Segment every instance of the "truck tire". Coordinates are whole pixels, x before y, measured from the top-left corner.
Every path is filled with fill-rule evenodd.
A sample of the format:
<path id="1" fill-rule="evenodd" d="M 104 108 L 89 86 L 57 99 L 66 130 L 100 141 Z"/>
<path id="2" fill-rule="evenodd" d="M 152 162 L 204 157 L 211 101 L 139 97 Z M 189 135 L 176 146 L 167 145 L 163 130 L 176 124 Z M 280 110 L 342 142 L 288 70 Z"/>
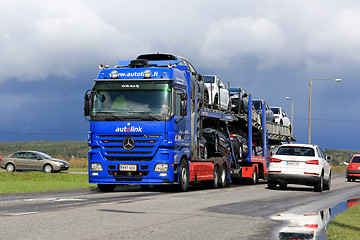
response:
<path id="1" fill-rule="evenodd" d="M 180 191 L 186 192 L 189 184 L 189 173 L 186 161 L 184 160 L 183 160 L 180 165 L 179 168 L 179 187 Z"/>
<path id="2" fill-rule="evenodd" d="M 253 185 L 257 184 L 258 180 L 257 168 L 255 166 L 251 180 L 251 184 Z"/>
<path id="3" fill-rule="evenodd" d="M 219 170 L 217 166 L 214 167 L 213 180 L 211 184 L 211 187 L 215 189 L 218 188 L 220 179 L 219 178 Z"/>
<path id="4" fill-rule="evenodd" d="M 97 184 L 98 187 L 101 192 L 111 192 L 115 189 L 116 185 L 112 184 Z"/>
<path id="5" fill-rule="evenodd" d="M 226 187 L 227 183 L 227 171 L 226 164 L 223 164 L 223 167 L 222 165 L 220 169 L 220 173 L 219 184 L 221 188 Z"/>

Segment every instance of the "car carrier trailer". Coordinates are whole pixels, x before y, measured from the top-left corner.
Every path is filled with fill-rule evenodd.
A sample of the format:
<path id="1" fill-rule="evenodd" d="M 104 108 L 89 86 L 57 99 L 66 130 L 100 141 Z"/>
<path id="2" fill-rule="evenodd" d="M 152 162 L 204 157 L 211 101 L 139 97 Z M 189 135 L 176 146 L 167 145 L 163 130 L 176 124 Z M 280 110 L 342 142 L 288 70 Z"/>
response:
<path id="1" fill-rule="evenodd" d="M 214 188 L 219 186 L 224 187 L 228 183 L 235 180 L 250 180 L 255 184 L 260 177 L 266 179 L 269 159 L 269 144 L 279 144 L 283 141 L 291 141 L 290 129 L 279 125 L 268 124 L 263 120 L 259 121 L 259 114 L 249 106 L 248 114 L 236 114 L 230 111 L 217 110 L 205 103 L 202 97 L 204 89 L 201 84 L 201 77 L 188 68 L 192 67 L 182 58 L 171 55 L 161 55 L 158 59 L 151 61 L 144 59 L 138 59 L 130 61 L 122 61 L 116 66 L 112 68 L 101 65 L 101 69 L 92 88 L 85 93 L 84 115 L 90 123 L 90 130 L 88 134 L 88 143 L 91 148 L 88 155 L 89 165 L 89 182 L 97 185 L 101 191 L 113 191 L 116 185 L 132 184 L 146 187 L 150 185 L 177 184 L 181 191 L 186 191 L 190 184 L 206 181 Z M 210 158 L 206 153 L 209 145 L 202 134 L 205 128 L 222 131 L 224 138 L 221 143 L 225 146 L 222 152 L 215 150 Z M 248 156 L 238 160 L 235 155 L 233 145 L 230 139 L 230 131 L 241 134 L 247 138 L 248 150 Z M 254 156 L 253 146 L 257 148 L 263 148 L 262 156 Z"/>

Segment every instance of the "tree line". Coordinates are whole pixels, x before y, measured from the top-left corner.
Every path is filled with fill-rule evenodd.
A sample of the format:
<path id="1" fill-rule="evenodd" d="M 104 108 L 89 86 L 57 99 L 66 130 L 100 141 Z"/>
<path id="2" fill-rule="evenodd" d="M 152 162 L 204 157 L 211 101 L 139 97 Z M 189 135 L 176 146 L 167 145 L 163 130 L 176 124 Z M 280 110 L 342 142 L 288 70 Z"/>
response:
<path id="1" fill-rule="evenodd" d="M 13 153 L 19 151 L 23 151 L 30 150 L 43 152 L 51 156 L 69 161 L 71 159 L 87 158 L 89 149 L 88 145 L 86 141 L 32 141 L 28 142 L 0 142 L 0 156 L 5 156 Z"/>

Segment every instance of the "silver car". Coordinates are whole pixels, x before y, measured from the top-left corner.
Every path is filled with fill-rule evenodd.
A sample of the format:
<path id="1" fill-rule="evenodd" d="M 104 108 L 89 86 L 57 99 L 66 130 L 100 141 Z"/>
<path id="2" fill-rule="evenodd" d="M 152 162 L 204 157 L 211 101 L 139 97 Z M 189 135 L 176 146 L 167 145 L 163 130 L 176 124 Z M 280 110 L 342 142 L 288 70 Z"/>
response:
<path id="1" fill-rule="evenodd" d="M 20 151 L 14 153 L 7 157 L 0 157 L 0 167 L 7 170 L 9 172 L 28 170 L 43 171 L 46 173 L 58 172 L 64 170 L 68 170 L 69 166 L 68 162 L 58 159 L 53 158 L 50 156 L 44 153 L 36 151 Z"/>

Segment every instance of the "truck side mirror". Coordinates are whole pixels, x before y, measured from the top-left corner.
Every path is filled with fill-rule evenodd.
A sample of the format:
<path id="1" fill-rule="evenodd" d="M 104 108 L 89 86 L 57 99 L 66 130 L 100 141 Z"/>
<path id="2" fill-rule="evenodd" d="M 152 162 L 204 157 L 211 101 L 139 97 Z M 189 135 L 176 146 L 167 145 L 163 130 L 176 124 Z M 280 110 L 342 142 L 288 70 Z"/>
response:
<path id="1" fill-rule="evenodd" d="M 91 90 L 89 90 L 85 93 L 84 100 L 84 115 L 85 117 L 90 115 L 90 100 L 91 96 L 89 92 Z"/>

